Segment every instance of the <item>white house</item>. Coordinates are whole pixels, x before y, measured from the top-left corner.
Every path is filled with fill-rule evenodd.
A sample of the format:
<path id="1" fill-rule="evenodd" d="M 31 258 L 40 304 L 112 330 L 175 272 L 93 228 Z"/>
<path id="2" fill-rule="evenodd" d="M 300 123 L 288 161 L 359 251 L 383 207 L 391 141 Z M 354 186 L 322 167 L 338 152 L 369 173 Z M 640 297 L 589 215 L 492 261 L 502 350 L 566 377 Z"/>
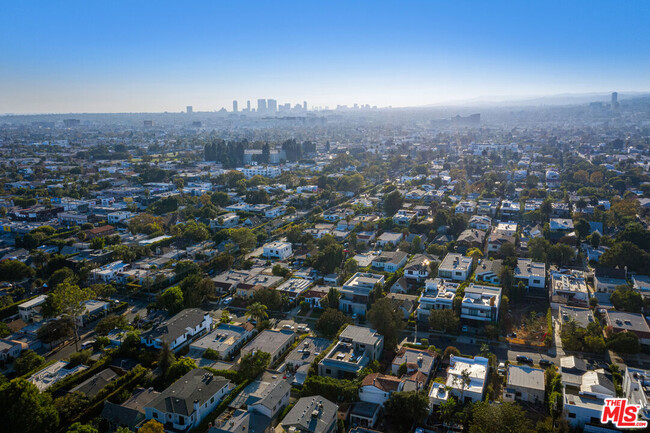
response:
<path id="1" fill-rule="evenodd" d="M 374 373 L 367 375 L 363 380 L 359 392 L 359 399 L 365 402 L 377 404 L 383 406 L 385 402 L 389 399 L 392 393 L 402 391 L 404 386 L 404 382 L 395 376 L 386 375 L 379 373 Z"/>
<path id="2" fill-rule="evenodd" d="M 18 305 L 18 309 L 19 315 L 22 320 L 27 323 L 31 322 L 33 318 L 40 314 L 41 307 L 45 302 L 47 298 L 47 295 L 39 295 L 39 296 Z"/>
<path id="3" fill-rule="evenodd" d="M 516 284 L 521 281 L 525 284 L 528 289 L 533 288 L 544 289 L 546 286 L 546 267 L 544 262 L 534 262 L 530 259 L 519 258 L 517 262 L 517 266 L 514 270 L 514 276 Z"/>
<path id="4" fill-rule="evenodd" d="M 496 322 L 498 319 L 502 289 L 499 287 L 476 285 L 472 282 L 465 290 L 461 306 L 461 311 L 460 318 L 480 322 Z"/>
<path id="5" fill-rule="evenodd" d="M 464 281 L 470 276 L 473 266 L 473 258 L 454 253 L 448 253 L 440 264 L 438 271 L 438 277 L 445 279 L 449 279 L 459 281 Z"/>
<path id="6" fill-rule="evenodd" d="M 453 306 L 453 301 L 456 291 L 460 284 L 438 278 L 425 280 L 425 289 L 420 296 L 419 303 L 416 313 L 418 320 L 428 322 L 430 310 L 451 309 Z"/>
<path id="7" fill-rule="evenodd" d="M 213 320 L 209 314 L 196 308 L 192 308 L 184 310 L 145 333 L 141 337 L 141 343 L 149 347 L 153 347 L 157 349 L 162 348 L 163 343 L 167 343 L 172 351 L 179 349 L 189 341 L 198 336 L 210 330 Z"/>
<path id="8" fill-rule="evenodd" d="M 464 403 L 482 401 L 485 391 L 488 372 L 488 359 L 483 357 L 476 357 L 472 359 L 451 355 L 445 383 L 433 383 L 429 395 L 430 403 L 431 407 L 439 405 L 448 400 L 449 396 L 454 396 L 456 401 Z M 463 375 L 466 375 L 467 381 L 463 379 Z"/>
<path id="9" fill-rule="evenodd" d="M 231 390 L 230 381 L 221 376 L 217 376 L 205 369 L 197 368 L 187 373 L 158 395 L 145 406 L 145 418 L 149 420 L 153 419 L 163 424 L 168 425 L 176 431 L 186 431 L 199 425 L 207 415 L 211 413 Z"/>
<path id="10" fill-rule="evenodd" d="M 263 246 L 263 256 L 269 258 L 276 258 L 282 260 L 284 260 L 292 255 L 292 244 L 288 242 L 273 241 L 275 242 L 268 243 Z"/>

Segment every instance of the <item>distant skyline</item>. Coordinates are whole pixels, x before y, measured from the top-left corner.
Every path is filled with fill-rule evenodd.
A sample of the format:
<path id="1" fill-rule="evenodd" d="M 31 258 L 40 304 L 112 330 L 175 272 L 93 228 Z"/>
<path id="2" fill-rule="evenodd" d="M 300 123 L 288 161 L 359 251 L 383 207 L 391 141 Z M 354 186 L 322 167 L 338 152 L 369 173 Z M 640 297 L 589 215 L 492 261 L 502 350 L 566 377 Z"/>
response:
<path id="1" fill-rule="evenodd" d="M 51 1 L 4 2 L 0 7 L 3 23 L 0 27 L 0 113 L 135 112 L 181 112 L 190 104 L 195 111 L 231 110 L 234 99 L 244 108 L 247 100 L 272 99 L 293 105 L 308 101 L 309 107 L 363 104 L 398 107 L 426 105 L 481 98 L 516 99 L 562 94 L 650 91 L 650 31 L 650 9 L 646 1 L 442 1 L 358 2 L 252 1 L 138 2 L 118 0 L 109 2 Z"/>

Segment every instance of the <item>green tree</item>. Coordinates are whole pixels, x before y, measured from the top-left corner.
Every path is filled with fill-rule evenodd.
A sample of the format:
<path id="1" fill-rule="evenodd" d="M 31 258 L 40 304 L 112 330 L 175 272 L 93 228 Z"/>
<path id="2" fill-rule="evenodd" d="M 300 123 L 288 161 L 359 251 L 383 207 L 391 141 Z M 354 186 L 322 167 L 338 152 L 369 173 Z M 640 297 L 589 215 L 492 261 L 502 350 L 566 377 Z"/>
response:
<path id="1" fill-rule="evenodd" d="M 5 260 L 0 263 L 0 281 L 19 281 L 28 278 L 33 277 L 35 272 L 32 268 L 17 260 Z"/>
<path id="2" fill-rule="evenodd" d="M 174 271 L 176 276 L 183 278 L 187 276 L 197 274 L 201 274 L 201 268 L 198 264 L 193 261 L 189 260 L 181 260 L 176 263 L 174 267 Z"/>
<path id="3" fill-rule="evenodd" d="M 471 422 L 470 433 L 516 433 L 527 432 L 532 428 L 532 424 L 526 415 L 525 411 L 518 405 L 514 403 L 505 403 L 497 404 L 486 402 L 477 402 L 472 405 L 471 412 Z"/>
<path id="4" fill-rule="evenodd" d="M 138 433 L 165 433 L 163 424 L 153 419 L 151 419 L 145 423 L 138 429 Z"/>
<path id="5" fill-rule="evenodd" d="M 636 245 L 628 241 L 621 242 L 616 242 L 613 246 L 603 253 L 599 260 L 599 264 L 605 267 L 618 267 L 622 269 L 623 267 L 627 266 L 628 270 L 641 272 L 650 269 L 650 254 L 642 250 Z"/>
<path id="6" fill-rule="evenodd" d="M 386 195 L 384 199 L 383 204 L 384 211 L 387 216 L 392 217 L 401 207 L 403 203 L 404 198 L 398 190 L 393 190 Z"/>
<path id="7" fill-rule="evenodd" d="M 328 308 L 338 310 L 341 295 L 340 291 L 336 288 L 333 287 L 329 289 L 328 293 L 325 297 L 321 299 L 320 304 L 322 308 Z"/>
<path id="8" fill-rule="evenodd" d="M 259 324 L 260 322 L 268 317 L 267 311 L 267 306 L 262 304 L 259 302 L 255 302 L 247 307 L 247 314 L 253 318 Z"/>
<path id="9" fill-rule="evenodd" d="M 413 423 L 417 423 L 421 421 L 428 415 L 429 401 L 426 393 L 412 391 L 410 392 L 396 392 L 392 393 L 389 399 L 385 404 L 385 412 L 387 417 L 393 424 L 398 426 L 402 429 L 409 429 Z"/>
<path id="10" fill-rule="evenodd" d="M 367 317 L 372 325 L 385 339 L 385 346 L 389 351 L 396 346 L 400 335 L 404 327 L 403 316 L 403 312 L 398 308 L 398 304 L 387 298 L 381 298 L 375 302 L 367 313 Z"/>
<path id="11" fill-rule="evenodd" d="M 301 394 L 304 397 L 319 395 L 331 401 L 336 402 L 340 401 L 351 402 L 358 400 L 359 382 L 357 381 L 342 379 L 341 380 L 328 377 L 318 376 L 309 376 L 305 381 Z"/>
<path id="12" fill-rule="evenodd" d="M 109 315 L 98 322 L 95 330 L 97 334 L 105 336 L 114 329 L 124 329 L 128 326 L 128 322 L 126 316 L 120 315 Z"/>
<path id="13" fill-rule="evenodd" d="M 55 431 L 59 423 L 58 413 L 52 402 L 51 394 L 47 393 L 40 393 L 35 385 L 23 379 L 15 379 L 0 385 L 0 424 L 4 433 L 46 433 Z"/>
<path id="14" fill-rule="evenodd" d="M 64 267 L 59 269 L 52 273 L 48 280 L 48 287 L 51 289 L 56 289 L 57 286 L 65 281 L 70 281 L 74 282 L 76 279 L 74 272 L 68 267 Z"/>
<path id="15" fill-rule="evenodd" d="M 45 362 L 45 358 L 37 354 L 32 350 L 25 350 L 14 362 L 14 368 L 17 375 L 21 376 L 41 366 Z"/>
<path id="16" fill-rule="evenodd" d="M 170 348 L 168 342 L 163 342 L 158 358 L 158 366 L 161 370 L 164 377 L 168 375 L 170 369 L 176 360 L 175 356 L 173 352 Z"/>
<path id="17" fill-rule="evenodd" d="M 79 422 L 75 422 L 77 423 L 72 424 L 67 431 L 67 433 L 98 433 L 98 430 L 91 425 L 87 424 L 82 424 Z"/>
<path id="18" fill-rule="evenodd" d="M 458 331 L 460 321 L 453 310 L 454 309 L 445 309 L 437 310 L 431 309 L 429 315 L 429 326 L 434 330 L 443 331 L 447 333 L 451 332 L 452 333 Z"/>
<path id="19" fill-rule="evenodd" d="M 576 233 L 580 239 L 584 239 L 588 236 L 591 229 L 589 224 L 586 220 L 581 218 L 577 223 L 576 222 L 575 229 Z"/>
<path id="20" fill-rule="evenodd" d="M 254 232 L 247 228 L 237 228 L 229 230 L 229 234 L 231 238 L 238 246 L 242 252 L 246 252 L 251 250 L 256 247 L 257 242 L 257 238 Z"/>
<path id="21" fill-rule="evenodd" d="M 55 399 L 54 404 L 59 414 L 61 424 L 65 425 L 70 423 L 70 421 L 82 413 L 89 406 L 89 400 L 82 392 L 76 391 L 74 392 L 69 392 Z"/>
<path id="22" fill-rule="evenodd" d="M 451 355 L 458 356 L 461 354 L 459 349 L 453 346 L 449 346 L 444 350 L 443 355 L 443 359 L 445 360 L 449 360 Z"/>
<path id="23" fill-rule="evenodd" d="M 621 285 L 616 287 L 610 296 L 610 300 L 616 309 L 633 313 L 640 313 L 643 305 L 643 299 L 641 295 L 631 287 L 627 285 Z"/>
<path id="24" fill-rule="evenodd" d="M 174 286 L 165 290 L 160 297 L 160 304 L 161 308 L 165 309 L 169 314 L 175 314 L 181 311 L 184 306 L 184 302 L 183 293 L 180 287 Z"/>
<path id="25" fill-rule="evenodd" d="M 253 380 L 267 368 L 270 362 L 271 358 L 269 353 L 259 351 L 254 354 L 250 352 L 243 356 L 240 361 L 239 376 L 244 380 Z"/>
<path id="26" fill-rule="evenodd" d="M 166 383 L 170 384 L 174 382 L 197 367 L 194 360 L 190 358 L 183 357 L 177 360 L 170 365 L 166 378 Z"/>
<path id="27" fill-rule="evenodd" d="M 639 338 L 632 332 L 619 332 L 617 333 L 612 333 L 607 340 L 606 346 L 608 350 L 611 350 L 617 353 L 638 353 L 640 350 Z"/>
<path id="28" fill-rule="evenodd" d="M 315 325 L 315 329 L 326 338 L 334 338 L 341 328 L 345 325 L 352 323 L 352 319 L 340 311 L 332 308 L 327 308 L 319 318 Z"/>

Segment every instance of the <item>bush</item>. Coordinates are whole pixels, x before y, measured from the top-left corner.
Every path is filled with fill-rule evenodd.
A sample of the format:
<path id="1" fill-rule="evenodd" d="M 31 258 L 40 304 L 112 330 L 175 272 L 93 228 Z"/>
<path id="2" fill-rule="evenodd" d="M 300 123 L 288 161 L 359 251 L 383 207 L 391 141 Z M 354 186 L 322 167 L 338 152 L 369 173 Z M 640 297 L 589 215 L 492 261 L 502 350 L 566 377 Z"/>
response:
<path id="1" fill-rule="evenodd" d="M 206 359 L 213 360 L 215 361 L 220 359 L 220 353 L 213 349 L 209 348 L 203 353 L 202 357 Z"/>

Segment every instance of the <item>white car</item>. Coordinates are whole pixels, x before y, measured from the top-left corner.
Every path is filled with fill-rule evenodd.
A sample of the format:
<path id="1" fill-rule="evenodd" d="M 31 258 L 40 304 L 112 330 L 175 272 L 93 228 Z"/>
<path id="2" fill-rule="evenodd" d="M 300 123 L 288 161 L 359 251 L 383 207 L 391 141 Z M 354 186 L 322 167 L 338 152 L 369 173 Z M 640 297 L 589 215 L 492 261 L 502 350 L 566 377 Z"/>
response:
<path id="1" fill-rule="evenodd" d="M 232 302 L 233 298 L 229 296 L 229 297 L 224 298 L 223 303 L 225 304 L 223 305 L 228 305 Z"/>
<path id="2" fill-rule="evenodd" d="M 81 345 L 81 350 L 84 350 L 89 349 L 93 347 L 96 341 L 94 340 L 88 340 Z"/>

